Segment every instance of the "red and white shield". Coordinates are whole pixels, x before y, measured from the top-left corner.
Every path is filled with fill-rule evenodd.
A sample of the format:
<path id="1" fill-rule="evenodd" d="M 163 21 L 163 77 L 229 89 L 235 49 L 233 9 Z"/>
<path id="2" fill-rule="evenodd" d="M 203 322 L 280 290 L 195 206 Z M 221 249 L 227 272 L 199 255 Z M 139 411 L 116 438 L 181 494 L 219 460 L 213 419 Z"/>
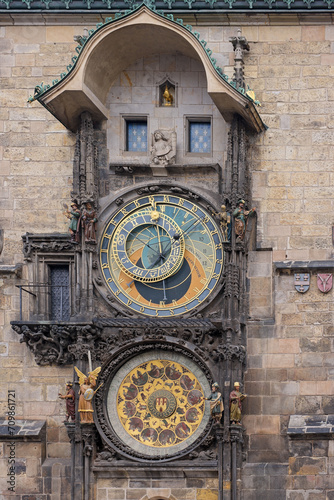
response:
<path id="1" fill-rule="evenodd" d="M 332 276 L 332 274 L 317 274 L 317 285 L 319 290 L 324 293 L 328 293 L 332 288 L 333 281 Z"/>

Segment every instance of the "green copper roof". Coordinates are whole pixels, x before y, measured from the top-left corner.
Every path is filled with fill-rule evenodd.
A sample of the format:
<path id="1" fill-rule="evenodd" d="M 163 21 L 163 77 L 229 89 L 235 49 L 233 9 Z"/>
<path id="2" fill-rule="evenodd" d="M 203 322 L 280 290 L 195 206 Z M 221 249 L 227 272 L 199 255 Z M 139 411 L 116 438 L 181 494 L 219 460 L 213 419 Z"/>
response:
<path id="1" fill-rule="evenodd" d="M 287 12 L 292 11 L 296 12 L 323 11 L 330 9 L 334 6 L 334 0 L 154 0 L 148 0 L 155 9 L 171 9 L 175 12 L 189 10 L 200 12 L 229 12 L 230 10 L 242 12 Z M 35 12 L 45 11 L 49 12 L 62 11 L 68 12 L 71 11 L 77 12 L 88 11 L 98 12 L 119 11 L 126 9 L 131 9 L 139 5 L 135 0 L 0 0 L 0 11 L 14 11 L 18 12 L 22 11 Z"/>

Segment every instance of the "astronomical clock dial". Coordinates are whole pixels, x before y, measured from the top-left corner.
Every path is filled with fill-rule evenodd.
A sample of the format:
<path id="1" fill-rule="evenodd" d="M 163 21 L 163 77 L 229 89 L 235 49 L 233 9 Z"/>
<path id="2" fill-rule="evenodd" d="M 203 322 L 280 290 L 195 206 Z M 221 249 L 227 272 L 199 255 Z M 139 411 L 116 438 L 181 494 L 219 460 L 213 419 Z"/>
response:
<path id="1" fill-rule="evenodd" d="M 110 423 L 119 439 L 140 453 L 152 458 L 157 457 L 161 458 L 182 452 L 191 446 L 202 435 L 210 420 L 210 407 L 204 401 L 205 394 L 209 392 L 208 381 L 200 368 L 192 361 L 178 354 L 162 353 L 155 352 L 136 357 L 126 363 L 119 371 L 110 385 L 107 398 L 107 409 Z"/>
<path id="2" fill-rule="evenodd" d="M 100 262 L 105 281 L 115 298 L 129 308 L 144 315 L 154 317 L 169 317 L 184 314 L 198 307 L 214 290 L 220 277 L 223 265 L 223 250 L 220 232 L 213 218 L 200 206 L 179 196 L 159 194 L 144 196 L 129 203 L 119 210 L 107 224 L 100 245 Z"/>

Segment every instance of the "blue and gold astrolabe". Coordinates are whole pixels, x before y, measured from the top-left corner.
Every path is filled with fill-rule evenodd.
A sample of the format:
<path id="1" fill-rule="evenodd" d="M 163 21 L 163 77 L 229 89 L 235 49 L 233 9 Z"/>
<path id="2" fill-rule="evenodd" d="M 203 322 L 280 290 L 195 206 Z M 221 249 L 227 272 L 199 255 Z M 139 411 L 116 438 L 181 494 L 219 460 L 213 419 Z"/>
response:
<path id="1" fill-rule="evenodd" d="M 163 280 L 177 272 L 181 266 L 183 261 L 185 248 L 184 241 L 181 230 L 177 224 L 168 216 L 155 209 L 151 210 L 146 208 L 135 212 L 129 217 L 120 222 L 115 232 L 112 245 L 112 256 L 122 272 L 134 280 L 141 282 L 148 283 L 157 282 Z M 138 249 L 141 252 L 139 260 Z"/>
<path id="2" fill-rule="evenodd" d="M 223 248 L 221 231 L 210 213 L 199 204 L 177 195 L 160 193 L 138 197 L 117 210 L 107 224 L 100 242 L 100 266 L 108 289 L 115 299 L 134 312 L 150 317 L 166 318 L 186 314 L 194 310 L 199 310 L 204 302 L 218 291 L 218 285 L 223 267 Z"/>

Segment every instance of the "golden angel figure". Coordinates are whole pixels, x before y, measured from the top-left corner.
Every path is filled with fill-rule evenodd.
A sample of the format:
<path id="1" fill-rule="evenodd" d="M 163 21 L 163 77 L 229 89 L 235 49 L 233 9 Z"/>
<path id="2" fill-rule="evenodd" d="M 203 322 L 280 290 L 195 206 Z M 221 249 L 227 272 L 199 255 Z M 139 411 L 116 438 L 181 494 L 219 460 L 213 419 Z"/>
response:
<path id="1" fill-rule="evenodd" d="M 81 423 L 94 423 L 93 416 L 92 398 L 102 384 L 95 390 L 94 389 L 96 386 L 96 380 L 100 371 L 101 371 L 101 367 L 97 367 L 94 371 L 88 373 L 88 377 L 84 374 L 76 367 L 74 367 L 79 379 L 80 390 L 79 391 L 79 400 L 78 411 L 80 415 L 80 419 Z"/>

